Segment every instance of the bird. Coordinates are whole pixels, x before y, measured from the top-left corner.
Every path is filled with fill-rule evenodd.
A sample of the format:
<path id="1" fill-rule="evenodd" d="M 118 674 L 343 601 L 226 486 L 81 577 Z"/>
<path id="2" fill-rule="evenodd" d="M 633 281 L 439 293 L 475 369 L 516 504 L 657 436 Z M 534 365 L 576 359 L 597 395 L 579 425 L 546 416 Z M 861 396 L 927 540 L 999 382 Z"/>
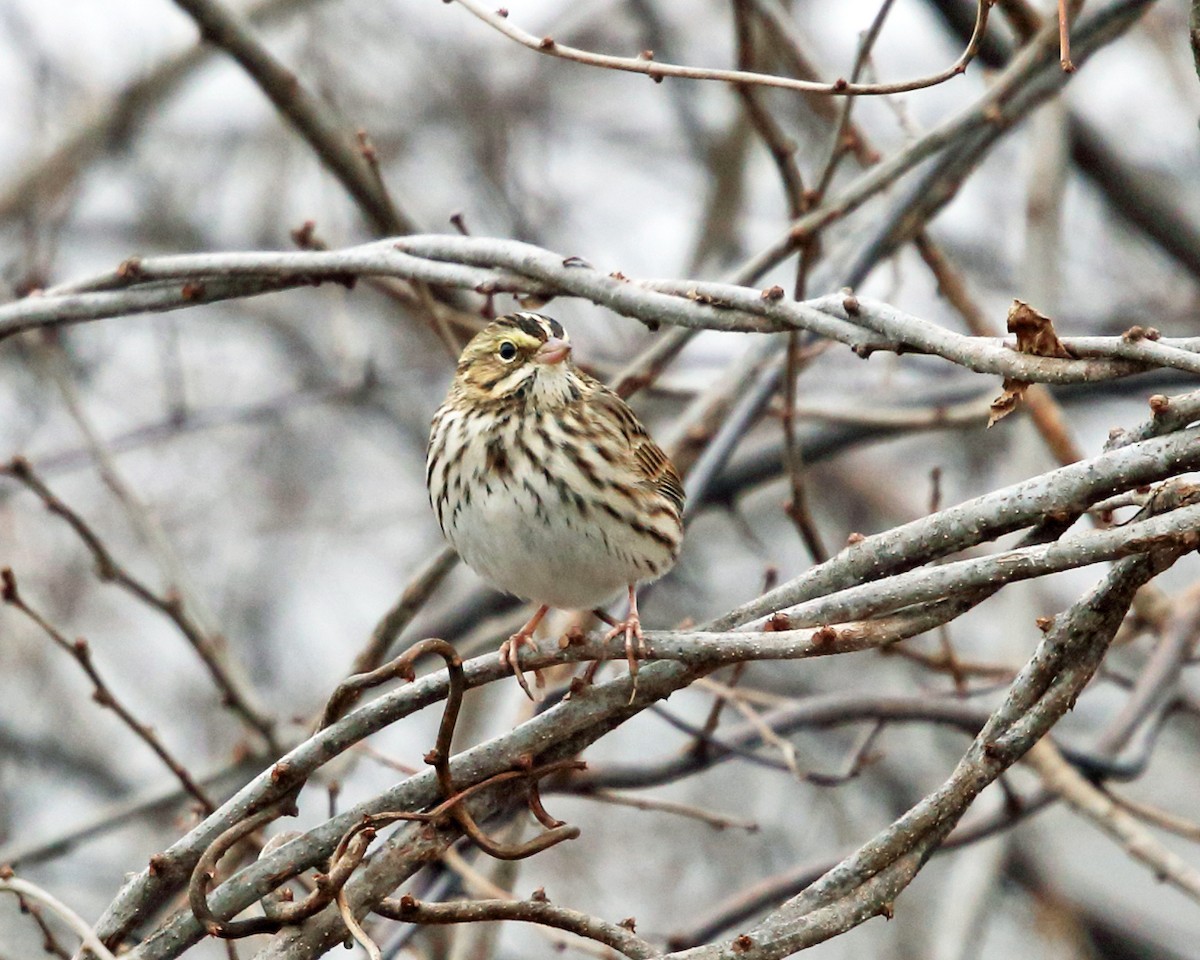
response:
<path id="1" fill-rule="evenodd" d="M 624 634 L 626 658 L 636 686 L 638 656 L 647 654 L 637 604 L 637 585 L 659 579 L 675 565 L 682 543 L 685 493 L 678 471 L 622 398 L 574 364 L 570 339 L 558 320 L 533 312 L 515 312 L 496 318 L 473 337 L 462 350 L 446 399 L 433 417 L 426 457 L 426 480 L 430 501 L 441 531 L 466 564 L 492 586 L 537 606 L 529 620 L 500 646 L 501 662 L 509 665 L 526 695 L 534 699 L 519 663 L 519 653 L 550 609 L 593 610 L 613 626 L 605 640 Z M 617 623 L 598 608 L 625 590 L 629 615 Z"/>

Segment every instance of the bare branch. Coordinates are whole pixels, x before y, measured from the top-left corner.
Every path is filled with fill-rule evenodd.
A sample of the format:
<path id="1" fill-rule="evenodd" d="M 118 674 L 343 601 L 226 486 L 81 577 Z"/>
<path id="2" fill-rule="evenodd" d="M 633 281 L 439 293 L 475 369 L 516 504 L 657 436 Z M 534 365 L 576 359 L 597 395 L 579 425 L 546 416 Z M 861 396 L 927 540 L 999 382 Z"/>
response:
<path id="1" fill-rule="evenodd" d="M 1183 859 L 1165 847 L 1129 813 L 1072 767 L 1050 743 L 1043 742 L 1035 745 L 1024 759 L 1039 774 L 1045 786 L 1060 797 L 1075 811 L 1085 817 L 1120 844 L 1130 856 L 1146 864 L 1160 881 L 1167 882 L 1200 904 L 1200 873 Z"/>
<path id="2" fill-rule="evenodd" d="M 657 82 L 668 77 L 782 88 L 808 93 L 855 96 L 896 94 L 931 87 L 964 73 L 977 51 L 985 30 L 990 3 L 985 0 L 978 2 L 975 31 L 964 53 L 950 67 L 925 77 L 888 84 L 857 84 L 840 79 L 829 84 L 739 70 L 690 67 L 660 62 L 644 57 L 620 57 L 595 53 L 564 45 L 549 37 L 538 37 L 515 26 L 508 20 L 507 11 L 496 12 L 477 0 L 456 0 L 460 5 L 505 36 L 530 49 L 551 56 L 601 68 L 645 74 Z"/>
<path id="3" fill-rule="evenodd" d="M 6 466 L 0 466 L 0 476 L 9 476 L 21 483 L 41 500 L 47 510 L 63 519 L 77 535 L 92 555 L 96 566 L 96 575 L 102 581 L 115 583 L 144 604 L 165 616 L 176 626 L 201 659 L 229 708 L 241 717 L 247 726 L 258 732 L 268 744 L 274 746 L 273 723 L 253 701 L 253 694 L 230 668 L 218 645 L 189 614 L 176 594 L 172 592 L 160 595 L 145 585 L 118 562 L 89 524 L 63 501 L 55 495 L 33 470 L 27 460 L 17 457 Z"/>
<path id="4" fill-rule="evenodd" d="M 469 900 L 435 903 L 418 901 L 409 896 L 398 900 L 384 900 L 373 911 L 389 919 L 420 924 L 446 924 L 508 920 L 540 924 L 567 931 L 610 947 L 635 960 L 658 956 L 660 951 L 624 926 L 606 922 L 578 911 L 558 906 L 544 899 L 518 900 Z"/>
<path id="5" fill-rule="evenodd" d="M 81 938 L 83 945 L 101 960 L 115 960 L 113 955 L 81 917 L 58 899 L 37 885 L 12 875 L 12 871 L 0 868 L 0 892 L 12 893 L 44 905 L 69 926 L 71 930 Z"/>
<path id="6" fill-rule="evenodd" d="M 101 706 L 112 710 L 128 728 L 148 746 L 179 781 L 186 792 L 197 800 L 204 812 L 211 813 L 215 808 L 213 802 L 187 769 L 167 749 L 152 727 L 138 721 L 131 712 L 113 693 L 95 666 L 89 644 L 81 638 L 72 643 L 27 602 L 18 590 L 15 576 L 10 568 L 0 568 L 0 599 L 6 604 L 16 609 L 39 627 L 57 646 L 75 659 L 94 686 L 93 699 Z"/>
<path id="7" fill-rule="evenodd" d="M 328 109 L 306 90 L 296 75 L 281 64 L 251 33 L 246 24 L 216 0 L 176 0 L 177 5 L 194 19 L 204 39 L 222 48 L 240 64 L 280 112 L 310 144 L 321 160 L 343 184 L 379 233 L 389 235 L 415 231 L 414 222 L 397 206 L 380 177 L 378 169 L 367 160 L 355 135 L 340 128 Z"/>
<path id="8" fill-rule="evenodd" d="M 688 328 L 761 333 L 804 330 L 845 343 L 865 354 L 875 350 L 929 353 L 978 372 L 1031 382 L 1061 383 L 1088 382 L 1132 375 L 1158 366 L 1200 373 L 1200 338 L 1177 339 L 1141 336 L 1061 338 L 1076 359 L 1038 356 L 1016 352 L 999 339 L 961 335 L 876 301 L 840 295 L 796 303 L 766 295 L 763 291 L 729 284 L 695 281 L 632 281 L 620 274 L 610 275 L 549 251 L 513 241 L 457 236 L 423 236 L 370 244 L 336 252 L 213 254 L 134 260 L 116 271 L 0 307 L 0 339 L 28 329 L 149 311 L 175 309 L 331 280 L 341 282 L 355 276 L 398 276 L 440 285 L 479 289 L 498 281 L 524 293 L 580 296 L 651 325 L 670 324 Z"/>

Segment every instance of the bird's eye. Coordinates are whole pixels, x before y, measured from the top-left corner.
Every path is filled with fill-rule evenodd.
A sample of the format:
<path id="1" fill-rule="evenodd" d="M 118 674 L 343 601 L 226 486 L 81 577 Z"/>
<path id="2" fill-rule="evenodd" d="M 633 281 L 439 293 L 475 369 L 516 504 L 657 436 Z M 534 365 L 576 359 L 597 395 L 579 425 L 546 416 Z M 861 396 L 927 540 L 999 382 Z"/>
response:
<path id="1" fill-rule="evenodd" d="M 516 358 L 518 352 L 514 343 L 510 341 L 503 341 L 500 345 L 498 353 L 500 358 L 505 361 L 511 361 Z"/>

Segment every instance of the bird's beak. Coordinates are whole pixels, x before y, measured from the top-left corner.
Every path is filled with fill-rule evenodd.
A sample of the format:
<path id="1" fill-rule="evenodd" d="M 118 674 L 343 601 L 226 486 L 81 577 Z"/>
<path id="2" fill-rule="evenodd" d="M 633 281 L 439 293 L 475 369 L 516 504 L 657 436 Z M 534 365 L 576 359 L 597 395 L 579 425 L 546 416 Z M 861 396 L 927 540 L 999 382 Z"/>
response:
<path id="1" fill-rule="evenodd" d="M 551 364 L 557 364 L 563 361 L 571 352 L 571 345 L 561 338 L 551 337 L 543 344 L 539 348 L 535 354 L 535 360 L 540 363 Z"/>

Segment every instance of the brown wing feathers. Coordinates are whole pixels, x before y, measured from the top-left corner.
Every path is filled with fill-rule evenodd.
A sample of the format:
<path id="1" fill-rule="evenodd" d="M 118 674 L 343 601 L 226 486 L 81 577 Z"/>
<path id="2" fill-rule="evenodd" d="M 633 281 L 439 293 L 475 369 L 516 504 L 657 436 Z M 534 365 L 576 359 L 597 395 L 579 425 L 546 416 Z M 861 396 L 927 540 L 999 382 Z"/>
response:
<path id="1" fill-rule="evenodd" d="M 642 474 L 643 480 L 672 502 L 682 514 L 685 498 L 683 486 L 676 469 L 659 446 L 652 440 L 627 404 L 619 397 L 598 383 L 599 389 L 594 401 L 606 407 L 622 430 L 633 454 L 634 464 Z"/>

